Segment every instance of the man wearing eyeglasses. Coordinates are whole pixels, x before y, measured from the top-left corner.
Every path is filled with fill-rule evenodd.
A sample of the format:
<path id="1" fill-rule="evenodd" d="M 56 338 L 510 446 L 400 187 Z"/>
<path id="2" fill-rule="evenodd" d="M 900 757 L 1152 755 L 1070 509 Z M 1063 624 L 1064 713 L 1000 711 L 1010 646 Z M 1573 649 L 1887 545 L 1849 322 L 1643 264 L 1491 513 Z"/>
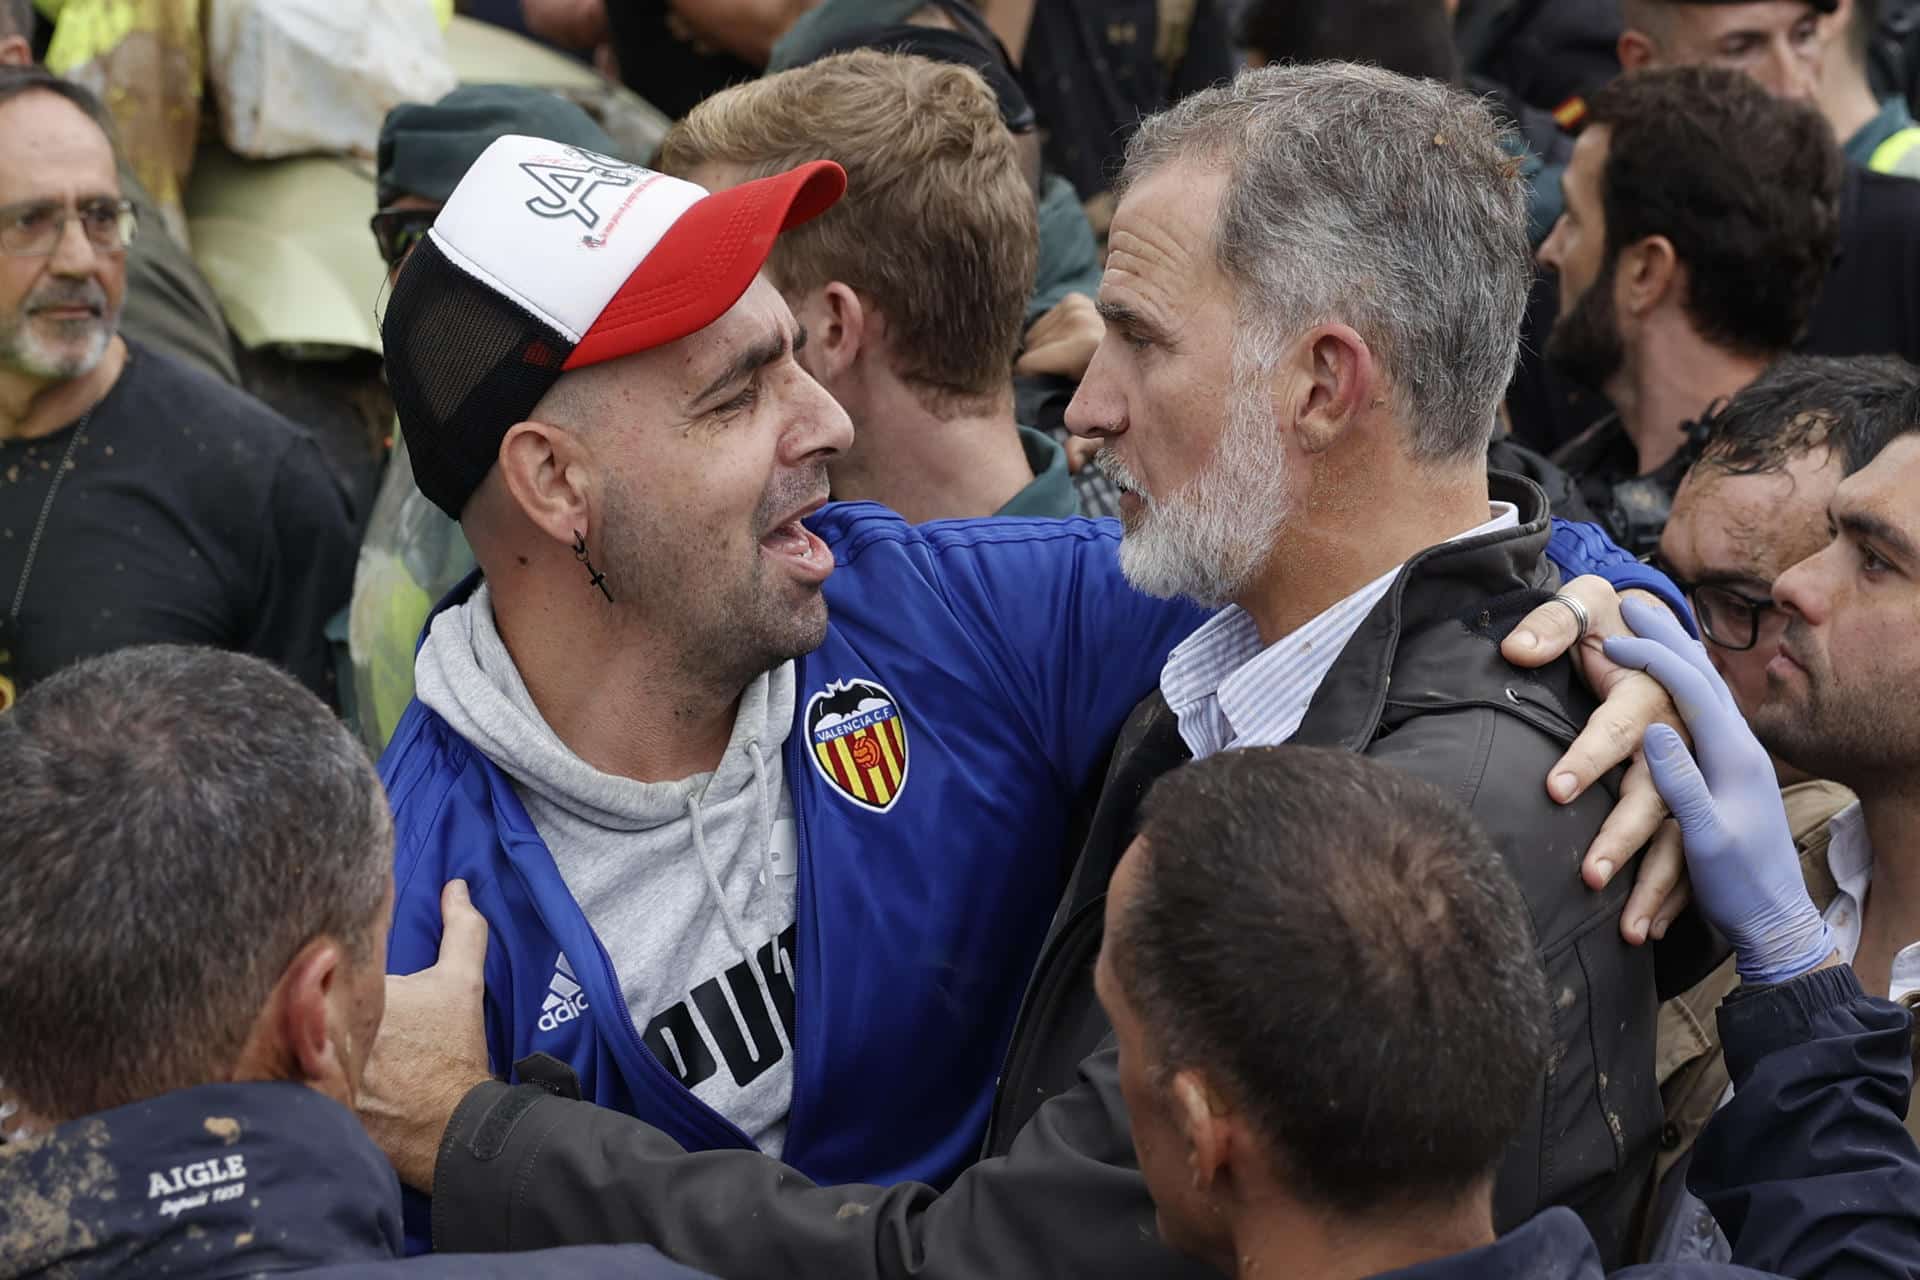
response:
<path id="1" fill-rule="evenodd" d="M 1920 387 L 1920 371 L 1897 359 L 1864 357 L 1847 359 L 1796 356 L 1782 360 L 1705 419 L 1707 435 L 1699 456 L 1678 487 L 1656 561 L 1688 593 L 1712 659 L 1748 718 L 1769 698 L 1767 669 L 1787 620 L 1771 599 L 1773 582 L 1783 571 L 1817 551 L 1828 540 L 1827 505 L 1841 479 L 1866 465 L 1905 424 L 1897 418 L 1897 407 Z M 1807 780 L 1811 775 L 1775 757 L 1782 786 Z"/>
<path id="2" fill-rule="evenodd" d="M 352 568 L 352 518 L 344 495 L 307 433 L 222 381 L 120 335 L 119 321 L 126 292 L 126 252 L 139 228 L 118 179 L 115 151 L 103 109 L 88 91 L 33 67 L 0 66 L 0 710 L 10 705 L 20 689 L 81 658 L 143 642 L 199 644 L 251 653 L 284 666 L 325 698 L 334 696 L 323 622 L 345 598 Z"/>
<path id="3" fill-rule="evenodd" d="M 1858 803 L 1846 786 L 1862 782 L 1852 769 L 1833 766 L 1822 751 L 1791 748 L 1765 724 L 1802 715 L 1780 699 L 1787 689 L 1777 677 L 1784 638 L 1795 628 L 1793 604 L 1775 601 L 1778 582 L 1829 542 L 1829 510 L 1844 479 L 1867 467 L 1889 442 L 1912 427 L 1920 407 L 1920 371 L 1898 359 L 1790 357 L 1779 362 L 1709 417 L 1702 452 L 1678 488 L 1656 560 L 1684 589 L 1699 621 L 1707 652 L 1740 708 L 1771 748 L 1792 835 L 1799 845 L 1809 892 L 1841 937 L 1851 920 L 1856 938 L 1870 860 L 1861 856 Z M 1682 1192 L 1692 1141 L 1727 1095 L 1728 1076 L 1711 1012 L 1738 981 L 1731 962 L 1663 1008 L 1659 1032 L 1667 1124 L 1646 1248 L 1655 1260 L 1670 1260 L 1725 1246 L 1702 1207 Z M 1896 742 L 1903 697 L 1885 705 L 1887 741 Z"/>

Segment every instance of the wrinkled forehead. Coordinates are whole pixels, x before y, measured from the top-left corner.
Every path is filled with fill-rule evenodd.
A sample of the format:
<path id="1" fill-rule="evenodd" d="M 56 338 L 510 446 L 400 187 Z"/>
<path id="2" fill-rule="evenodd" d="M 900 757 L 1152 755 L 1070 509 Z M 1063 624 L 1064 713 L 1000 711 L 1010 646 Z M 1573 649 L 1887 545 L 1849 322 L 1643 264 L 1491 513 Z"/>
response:
<path id="1" fill-rule="evenodd" d="M 1222 290 L 1232 293 L 1215 257 L 1217 219 L 1230 176 L 1220 168 L 1175 161 L 1149 172 L 1130 186 L 1119 202 L 1109 232 L 1108 255 L 1101 283 L 1102 300 L 1164 313 L 1178 313 L 1193 295 Z"/>
<path id="2" fill-rule="evenodd" d="M 0 205 L 32 199 L 121 194 L 113 148 L 104 131 L 79 106 L 50 91 L 30 90 L 0 104 Z"/>

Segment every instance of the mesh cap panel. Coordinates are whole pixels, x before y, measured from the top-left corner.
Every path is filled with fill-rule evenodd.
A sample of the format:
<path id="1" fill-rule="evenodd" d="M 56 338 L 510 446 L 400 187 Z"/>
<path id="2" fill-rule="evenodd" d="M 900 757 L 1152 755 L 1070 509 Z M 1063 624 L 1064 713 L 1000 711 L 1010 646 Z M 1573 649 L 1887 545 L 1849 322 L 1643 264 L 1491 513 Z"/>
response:
<path id="1" fill-rule="evenodd" d="M 455 520 L 494 464 L 504 434 L 525 419 L 558 378 L 573 346 L 561 334 L 453 264 L 429 235 L 417 245 L 399 276 L 382 327 L 388 381 L 420 491 Z"/>

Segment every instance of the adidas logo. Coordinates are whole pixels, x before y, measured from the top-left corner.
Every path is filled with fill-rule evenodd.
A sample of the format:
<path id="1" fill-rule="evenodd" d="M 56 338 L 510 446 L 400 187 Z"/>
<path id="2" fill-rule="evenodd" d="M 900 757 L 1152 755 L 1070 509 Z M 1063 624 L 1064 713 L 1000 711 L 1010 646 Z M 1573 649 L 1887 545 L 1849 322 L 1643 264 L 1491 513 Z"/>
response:
<path id="1" fill-rule="evenodd" d="M 550 981 L 548 993 L 543 1003 L 543 1010 L 537 1025 L 542 1032 L 551 1032 L 585 1014 L 588 1007 L 588 1001 L 567 957 L 562 953 L 557 958 L 556 971 Z"/>

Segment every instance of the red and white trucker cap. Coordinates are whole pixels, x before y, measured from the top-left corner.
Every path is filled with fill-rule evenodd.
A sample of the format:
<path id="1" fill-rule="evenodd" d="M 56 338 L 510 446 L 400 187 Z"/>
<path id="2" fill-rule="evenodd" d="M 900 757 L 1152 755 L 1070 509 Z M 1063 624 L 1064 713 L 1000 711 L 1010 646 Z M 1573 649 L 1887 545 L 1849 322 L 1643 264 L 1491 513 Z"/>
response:
<path id="1" fill-rule="evenodd" d="M 420 491 L 455 519 L 490 470 L 506 431 L 526 417 L 564 372 L 667 344 L 698 331 L 725 314 L 747 290 L 781 232 L 831 208 L 845 190 L 845 171 L 825 160 L 717 192 L 573 146 L 509 134 L 492 143 L 465 175 L 400 274 L 382 324 L 388 381 Z"/>

